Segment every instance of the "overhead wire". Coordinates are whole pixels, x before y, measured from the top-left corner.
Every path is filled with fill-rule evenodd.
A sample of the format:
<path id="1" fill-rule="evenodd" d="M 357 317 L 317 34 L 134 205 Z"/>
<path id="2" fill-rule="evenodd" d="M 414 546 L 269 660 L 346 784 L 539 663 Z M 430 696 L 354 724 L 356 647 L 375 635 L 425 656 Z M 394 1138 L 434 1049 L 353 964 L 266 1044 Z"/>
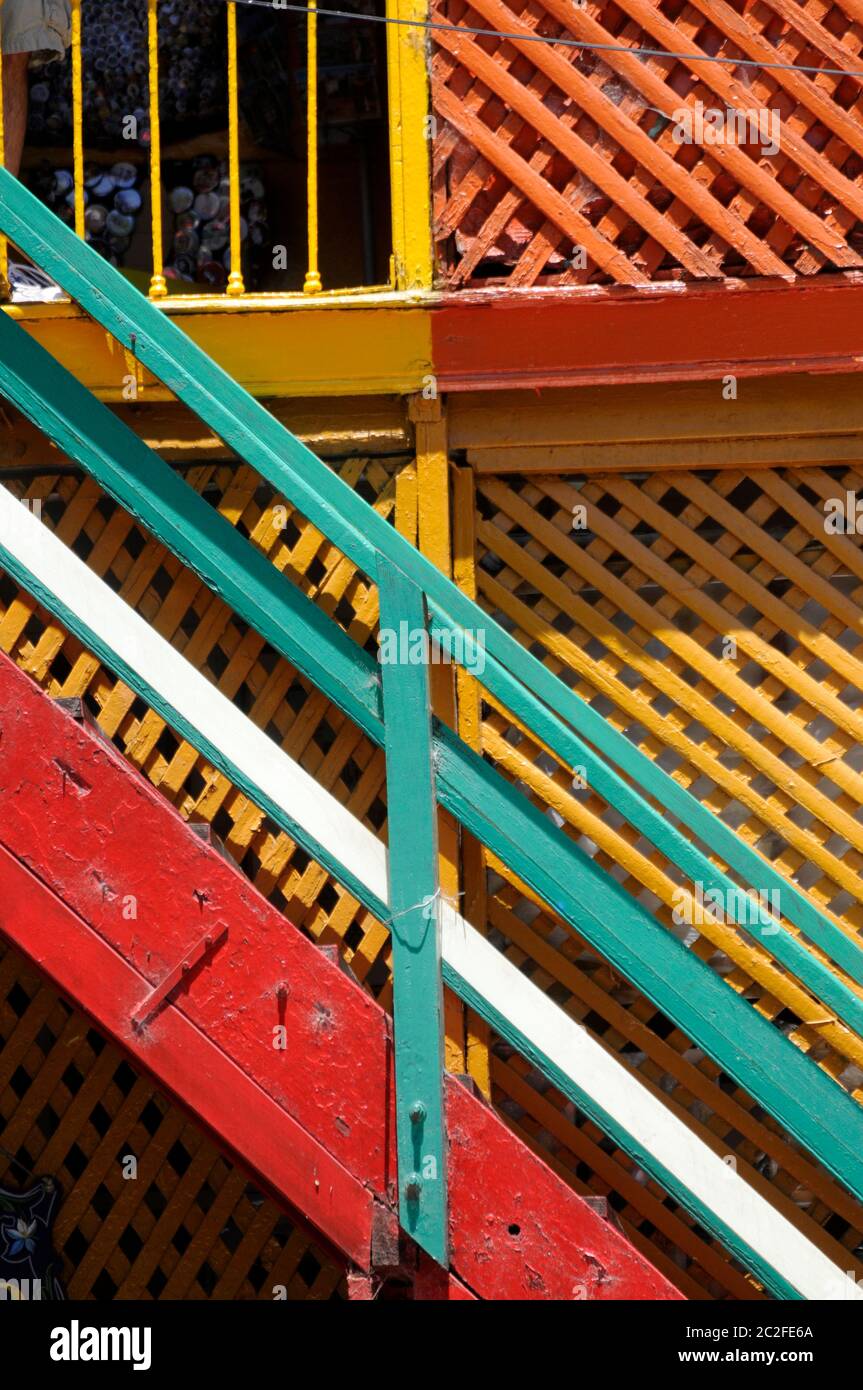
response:
<path id="1" fill-rule="evenodd" d="M 863 68 L 840 68 L 767 61 L 716 54 L 681 52 L 652 47 L 598 42 L 548 35 L 530 34 L 450 23 L 440 20 L 379 15 L 317 6 L 314 11 L 319 18 L 333 18 L 359 22 L 483 37 L 491 37 L 521 43 L 535 43 L 629 56 L 665 58 L 690 63 L 722 64 L 738 68 L 752 68 L 765 71 L 773 70 L 863 79 Z M 308 16 L 309 6 L 272 0 L 213 0 L 213 3 L 236 3 L 239 7 L 266 10 L 272 13 L 289 13 Z"/>

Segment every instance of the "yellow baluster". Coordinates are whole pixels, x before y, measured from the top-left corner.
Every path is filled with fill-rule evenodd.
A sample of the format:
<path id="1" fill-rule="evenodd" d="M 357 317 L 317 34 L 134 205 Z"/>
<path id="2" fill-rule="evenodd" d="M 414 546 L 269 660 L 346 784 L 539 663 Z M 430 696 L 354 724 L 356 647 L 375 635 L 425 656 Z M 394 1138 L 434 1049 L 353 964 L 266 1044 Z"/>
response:
<path id="1" fill-rule="evenodd" d="M 427 0 L 386 0 L 386 16 L 403 21 L 416 21 L 417 29 L 402 23 L 390 28 L 388 42 L 390 156 L 393 250 L 393 285 L 399 289 L 431 289 L 433 284 L 430 141 L 428 123 L 430 107 L 429 72 L 422 26 L 428 15 Z"/>
<path id="2" fill-rule="evenodd" d="M 152 254 L 153 268 L 149 290 L 150 298 L 160 298 L 168 296 L 167 282 L 164 275 L 162 222 L 161 159 L 160 136 L 158 44 L 158 0 L 148 0 L 149 95 L 150 99 L 150 155 L 152 226 Z"/>
<path id="3" fill-rule="evenodd" d="M 0 231 L 0 297 L 8 299 L 10 295 L 10 288 L 8 278 L 8 266 L 9 262 L 7 237 Z M 3 62 L 0 58 L 0 165 L 5 166 L 5 125 L 3 75 Z M 2 42 L 3 8 L 4 0 L 0 0 L 0 42 Z"/>
<path id="4" fill-rule="evenodd" d="M 307 191 L 308 213 L 308 268 L 303 287 L 306 295 L 321 292 L 322 284 L 318 266 L 318 127 L 317 99 L 318 89 L 317 36 L 317 0 L 308 0 L 307 37 L 307 127 L 308 171 Z"/>
<path id="5" fill-rule="evenodd" d="M 226 292 L 230 296 L 241 296 L 245 291 L 241 263 L 242 240 L 241 233 L 240 196 L 239 117 L 237 35 L 236 3 L 232 0 L 227 7 L 228 37 L 228 102 L 229 136 L 230 270 Z"/>
<path id="6" fill-rule="evenodd" d="M 73 109 L 73 152 L 75 232 L 82 240 L 85 234 L 84 168 L 82 34 L 81 0 L 72 0 L 71 15 L 72 87 Z"/>

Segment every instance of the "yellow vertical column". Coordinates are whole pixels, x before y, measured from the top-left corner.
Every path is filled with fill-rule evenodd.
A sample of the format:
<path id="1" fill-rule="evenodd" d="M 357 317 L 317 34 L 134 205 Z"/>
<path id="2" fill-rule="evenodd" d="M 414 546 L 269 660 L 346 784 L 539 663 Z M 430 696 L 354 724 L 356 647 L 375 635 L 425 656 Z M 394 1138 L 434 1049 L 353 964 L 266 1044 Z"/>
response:
<path id="1" fill-rule="evenodd" d="M 474 473 L 470 467 L 456 466 L 453 470 L 453 580 L 472 601 L 477 599 L 476 568 L 476 502 Z M 461 858 L 463 900 L 462 909 L 465 919 L 484 934 L 487 922 L 485 847 L 467 832 L 463 832 Z M 461 667 L 456 671 L 457 687 L 458 735 L 474 750 L 481 752 L 481 693 L 477 681 Z M 467 1009 L 466 1024 L 467 1070 L 483 1093 L 491 1097 L 489 1028 L 479 1016 Z"/>
<path id="2" fill-rule="evenodd" d="M 84 161 L 83 120 L 83 88 L 81 0 L 72 0 L 71 11 L 71 48 L 72 78 L 74 206 L 75 234 L 83 240 L 85 236 Z"/>
<path id="3" fill-rule="evenodd" d="M 430 114 L 429 48 L 427 28 L 399 23 L 388 26 L 388 80 L 394 288 L 430 290 L 433 283 L 433 264 L 431 226 L 431 143 L 433 127 Z M 427 0 L 387 0 L 387 16 L 393 19 L 426 21 L 428 16 Z"/>
<path id="4" fill-rule="evenodd" d="M 161 160 L 159 94 L 158 38 L 158 0 L 148 0 L 148 46 L 149 68 L 150 132 L 150 167 L 152 230 L 152 260 L 153 266 L 149 290 L 150 298 L 167 297 L 167 283 L 164 274 L 162 216 Z"/>
<path id="5" fill-rule="evenodd" d="M 228 91 L 229 153 L 230 257 L 230 269 L 226 293 L 233 297 L 241 296 L 245 291 L 241 262 L 242 254 L 239 134 L 239 91 L 236 2 L 230 0 L 227 6 Z"/>
<path id="6" fill-rule="evenodd" d="M 412 397 L 409 410 L 415 433 L 417 518 L 417 545 L 421 552 L 450 578 L 452 574 L 448 449 L 446 418 L 441 401 Z M 458 904 L 460 889 L 458 825 L 450 813 L 439 808 L 438 833 L 440 865 L 440 886 L 442 894 Z M 456 996 L 447 990 L 445 1002 L 446 1060 L 448 1070 L 463 1073 L 467 1070 L 466 1009 Z M 451 663 L 431 666 L 431 691 L 434 714 L 452 728 L 456 728 L 455 672 Z"/>
<path id="7" fill-rule="evenodd" d="M 303 286 L 305 294 L 314 294 L 321 291 L 322 283 L 319 271 L 318 180 L 318 103 L 317 12 L 317 0 L 308 0 L 307 33 L 307 215 L 308 237 L 308 267 Z"/>

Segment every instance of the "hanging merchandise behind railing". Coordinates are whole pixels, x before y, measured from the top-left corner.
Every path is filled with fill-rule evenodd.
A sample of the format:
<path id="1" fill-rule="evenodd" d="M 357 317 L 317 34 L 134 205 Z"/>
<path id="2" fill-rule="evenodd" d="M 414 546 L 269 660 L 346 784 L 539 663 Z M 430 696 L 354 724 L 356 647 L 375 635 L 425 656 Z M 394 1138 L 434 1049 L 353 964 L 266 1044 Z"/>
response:
<path id="1" fill-rule="evenodd" d="M 0 489 L 0 543 L 4 567 L 82 641 L 384 922 L 393 934 L 400 1207 L 403 1224 L 436 1259 L 446 1262 L 446 1175 L 441 1103 L 441 973 L 450 987 L 525 1056 L 780 1297 L 861 1297 L 854 1283 L 617 1061 L 527 980 L 440 895 L 432 809 L 435 799 L 692 1038 L 785 1129 L 858 1198 L 863 1197 L 863 1115 L 857 1101 L 759 1014 L 485 761 L 429 714 L 429 650 L 443 651 L 570 766 L 584 766 L 589 781 L 623 817 L 662 851 L 694 887 L 703 882 L 728 895 L 737 925 L 800 981 L 801 1008 L 823 1023 L 826 1005 L 851 1054 L 861 1051 L 861 953 L 857 942 L 511 638 L 107 264 L 4 172 L 0 174 L 0 223 L 7 234 L 252 467 L 272 484 L 378 586 L 382 612 L 378 662 L 271 566 L 268 560 L 5 314 L 0 316 L 3 393 L 386 752 L 390 801 L 389 849 L 273 743 L 6 491 Z M 680 823 L 757 893 L 776 878 L 781 907 L 763 934 L 736 906 L 741 886 L 676 825 Z"/>
<path id="2" fill-rule="evenodd" d="M 402 31 L 364 18 L 384 15 L 376 0 L 348 0 L 346 15 L 318 17 L 317 7 L 248 6 L 233 0 L 125 0 L 71 0 L 71 40 L 67 58 L 32 68 L 29 80 L 29 118 L 22 178 L 73 228 L 154 299 L 190 295 L 232 300 L 252 293 L 301 296 L 429 287 L 429 192 L 418 198 L 416 178 L 428 180 L 428 143 L 419 112 L 428 104 L 424 53 L 405 48 Z M 6 239 L 0 240 L 0 269 L 6 274 Z M 406 144 L 410 144 L 410 177 L 406 177 Z M 407 105 L 417 118 L 402 119 Z M 4 140 L 0 109 L 0 156 Z"/>

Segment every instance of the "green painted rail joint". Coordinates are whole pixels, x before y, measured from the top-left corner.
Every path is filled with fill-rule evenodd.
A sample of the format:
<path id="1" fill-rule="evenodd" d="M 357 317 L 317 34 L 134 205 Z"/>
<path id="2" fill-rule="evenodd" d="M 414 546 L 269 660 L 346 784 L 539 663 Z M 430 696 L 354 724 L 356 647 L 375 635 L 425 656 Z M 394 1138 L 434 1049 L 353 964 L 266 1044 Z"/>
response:
<path id="1" fill-rule="evenodd" d="M 433 767 L 429 669 L 427 662 L 384 661 L 381 666 L 384 704 L 388 818 L 389 919 L 393 961 L 393 1012 L 400 1220 L 403 1227 L 441 1266 L 448 1267 L 447 1159 L 443 1093 L 444 1057 L 436 798 Z M 422 590 L 384 559 L 378 568 L 381 631 L 399 632 L 404 622 L 409 632 L 426 632 L 427 621 Z"/>

